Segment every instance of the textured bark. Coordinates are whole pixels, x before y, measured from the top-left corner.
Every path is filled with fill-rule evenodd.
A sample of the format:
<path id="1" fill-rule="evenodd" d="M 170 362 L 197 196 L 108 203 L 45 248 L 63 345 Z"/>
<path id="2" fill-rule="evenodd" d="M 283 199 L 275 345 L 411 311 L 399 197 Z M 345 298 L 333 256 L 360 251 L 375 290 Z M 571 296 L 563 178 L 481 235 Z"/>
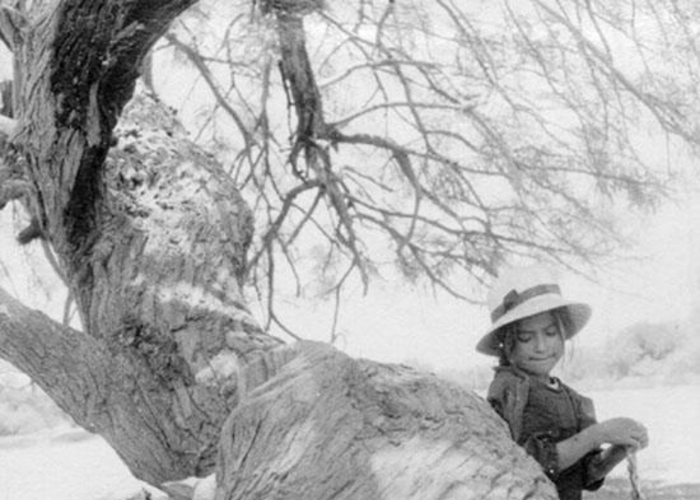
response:
<path id="1" fill-rule="evenodd" d="M 90 365 L 110 368 L 85 398 L 71 398 L 61 376 L 43 368 L 46 358 L 25 356 L 0 346 L 0 353 L 26 372 L 77 421 L 108 439 L 136 476 L 153 484 L 212 471 L 220 427 L 230 408 L 236 404 L 238 372 L 248 359 L 280 342 L 260 332 L 243 301 L 241 286 L 252 228 L 251 214 L 222 167 L 188 141 L 169 109 L 143 95 L 132 101 L 114 129 L 123 107 L 131 97 L 143 55 L 172 18 L 192 1 L 60 2 L 56 9 L 32 12 L 32 27 L 15 51 L 23 71 L 14 79 L 16 130 L 12 138 L 14 147 L 22 152 L 24 173 L 33 188 L 27 206 L 58 258 L 62 274 L 75 296 L 86 334 L 58 337 L 87 345 L 74 352 L 95 352 Z M 40 348 L 46 338 L 21 339 L 20 327 L 2 333 L 27 350 Z M 72 349 L 64 349 L 63 366 L 81 365 L 81 357 L 70 358 Z"/>
<path id="2" fill-rule="evenodd" d="M 120 142 L 105 162 L 104 189 L 98 206 L 99 222 L 76 275 L 70 265 L 62 268 L 79 300 L 86 333 L 65 330 L 44 318 L 44 329 L 34 328 L 30 337 L 17 322 L 13 328 L 3 327 L 0 353 L 26 372 L 80 424 L 106 438 L 138 477 L 155 484 L 171 479 L 204 474 L 212 469 L 221 423 L 238 399 L 238 372 L 257 352 L 280 344 L 277 340 L 261 333 L 243 303 L 240 282 L 251 226 L 250 213 L 221 167 L 188 143 L 166 109 L 141 95 L 132 102 L 116 132 Z M 86 388 L 60 374 L 63 367 L 79 367 L 81 375 L 99 380 Z M 25 310 L 21 318 L 34 317 Z"/>
<path id="3" fill-rule="evenodd" d="M 0 354 L 24 371 L 47 392 L 58 405 L 72 416 L 74 420 L 88 430 L 101 434 L 114 448 L 134 473 L 156 485 L 163 478 L 190 474 L 195 457 L 185 455 L 187 445 L 192 450 L 199 450 L 211 438 L 204 428 L 201 436 L 194 434 L 188 435 L 186 426 L 181 426 L 181 420 L 163 421 L 162 411 L 169 417 L 173 418 L 172 396 L 149 380 L 139 380 L 128 352 L 110 351 L 98 340 L 85 333 L 63 327 L 44 315 L 27 309 L 0 289 Z"/>
<path id="4" fill-rule="evenodd" d="M 557 499 L 556 492 L 537 464 L 509 439 L 505 425 L 481 398 L 452 384 L 407 368 L 354 360 L 323 344 L 301 343 L 283 350 L 289 359 L 262 385 L 251 389 L 228 419 L 223 429 L 217 475 L 219 484 L 215 498 L 219 500 L 246 499 L 387 499 L 416 500 L 439 499 Z"/>
<path id="5" fill-rule="evenodd" d="M 22 198 L 37 223 L 37 234 L 46 239 L 57 255 L 61 274 L 74 294 L 84 327 L 83 331 L 70 330 L 22 306 L 0 290 L 0 355 L 26 372 L 78 423 L 106 438 L 136 476 L 154 485 L 217 471 L 218 498 L 455 498 L 554 498 L 551 488 L 535 464 L 511 443 L 495 415 L 477 398 L 448 384 L 403 369 L 350 359 L 329 348 L 307 343 L 289 348 L 259 329 L 245 305 L 241 288 L 245 272 L 245 257 L 252 230 L 251 214 L 223 167 L 189 141 L 170 110 L 141 92 L 128 104 L 143 56 L 168 23 L 193 0 L 66 1 L 32 12 L 20 37 L 11 36 L 20 71 L 14 81 L 12 136 L 13 160 L 30 186 Z"/>

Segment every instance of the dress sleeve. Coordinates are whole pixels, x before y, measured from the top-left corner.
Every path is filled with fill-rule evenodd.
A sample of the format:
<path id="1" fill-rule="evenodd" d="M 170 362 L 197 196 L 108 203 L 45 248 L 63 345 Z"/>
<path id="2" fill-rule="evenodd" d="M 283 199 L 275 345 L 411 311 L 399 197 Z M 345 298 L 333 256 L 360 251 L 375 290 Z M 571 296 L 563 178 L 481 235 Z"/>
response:
<path id="1" fill-rule="evenodd" d="M 491 406 L 496 412 L 500 416 L 505 419 L 505 415 L 508 401 L 507 389 L 502 382 L 495 378 L 489 387 L 487 398 L 487 400 Z"/>
<path id="2" fill-rule="evenodd" d="M 519 377 L 507 371 L 498 370 L 489 388 L 487 399 L 490 404 L 494 409 L 508 425 L 513 440 L 517 442 L 520 437 L 520 432 L 522 428 L 522 416 L 524 404 L 527 398 L 527 387 Z"/>
<path id="3" fill-rule="evenodd" d="M 580 428 L 582 430 L 588 427 L 597 423 L 593 401 L 589 398 L 577 394 L 579 422 Z"/>
<path id="4" fill-rule="evenodd" d="M 597 480 L 589 479 L 589 473 L 599 459 L 603 449 L 598 449 L 590 452 L 582 458 L 583 470 L 585 471 L 584 488 L 589 491 L 594 491 L 600 488 L 604 482 L 604 478 Z M 586 397 L 577 395 L 580 431 L 597 423 L 593 401 Z"/>
<path id="5" fill-rule="evenodd" d="M 546 474 L 551 480 L 555 481 L 560 472 L 559 463 L 559 457 L 556 444 L 558 440 L 556 434 L 551 431 L 545 431 L 543 432 L 533 433 L 522 440 L 518 443 L 524 448 L 526 452 L 536 460 L 541 466 Z"/>

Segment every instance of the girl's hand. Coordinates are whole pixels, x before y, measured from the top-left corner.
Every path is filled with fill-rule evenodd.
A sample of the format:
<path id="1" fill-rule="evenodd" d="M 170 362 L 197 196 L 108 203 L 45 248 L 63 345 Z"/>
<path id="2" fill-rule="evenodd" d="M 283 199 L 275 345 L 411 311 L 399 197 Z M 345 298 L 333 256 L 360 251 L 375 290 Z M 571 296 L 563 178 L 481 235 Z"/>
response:
<path id="1" fill-rule="evenodd" d="M 584 430 L 556 444 L 558 455 L 558 465 L 561 470 L 566 469 L 578 461 L 589 452 L 597 450 L 604 444 L 611 444 L 599 456 L 598 463 L 594 465 L 593 477 L 598 479 L 603 477 L 618 463 L 625 458 L 628 452 L 633 452 L 648 446 L 648 437 L 646 428 L 640 423 L 632 419 L 626 418 L 614 418 L 585 428 Z"/>
<path id="2" fill-rule="evenodd" d="M 646 427 L 633 419 L 621 417 L 607 420 L 598 424 L 598 429 L 601 444 L 608 443 L 614 445 L 619 445 L 627 447 L 634 451 L 644 448 L 649 445 L 648 435 Z"/>

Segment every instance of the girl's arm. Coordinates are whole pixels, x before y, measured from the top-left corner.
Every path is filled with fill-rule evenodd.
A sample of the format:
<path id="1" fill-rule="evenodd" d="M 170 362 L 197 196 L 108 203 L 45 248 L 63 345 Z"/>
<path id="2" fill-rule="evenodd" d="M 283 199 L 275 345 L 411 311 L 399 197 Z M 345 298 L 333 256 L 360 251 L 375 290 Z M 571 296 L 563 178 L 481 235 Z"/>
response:
<path id="1" fill-rule="evenodd" d="M 608 472 L 625 457 L 619 448 L 631 447 L 633 449 L 640 449 L 646 447 L 648 443 L 647 429 L 641 424 L 629 418 L 614 418 L 586 428 L 572 437 L 557 443 L 558 463 L 561 471 L 576 463 L 588 453 L 605 444 L 615 445 L 604 451 L 596 468 L 596 475 L 604 471 Z"/>
<path id="2" fill-rule="evenodd" d="M 604 450 L 593 460 L 590 463 L 588 471 L 588 476 L 591 481 L 596 481 L 604 478 L 619 463 L 626 458 L 628 451 L 628 447 L 621 445 L 613 445 Z"/>
<path id="3" fill-rule="evenodd" d="M 556 446 L 558 457 L 558 465 L 560 470 L 565 470 L 577 462 L 590 452 L 599 448 L 602 444 L 598 427 L 601 423 L 587 428 L 565 440 L 558 442 Z"/>

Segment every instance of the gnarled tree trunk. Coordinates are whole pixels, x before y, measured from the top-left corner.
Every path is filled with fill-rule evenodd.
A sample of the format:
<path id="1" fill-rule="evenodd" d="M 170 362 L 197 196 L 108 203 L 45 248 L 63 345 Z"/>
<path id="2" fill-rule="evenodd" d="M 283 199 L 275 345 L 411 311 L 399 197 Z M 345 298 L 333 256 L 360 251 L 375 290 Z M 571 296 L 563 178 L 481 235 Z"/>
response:
<path id="1" fill-rule="evenodd" d="M 402 499 L 556 499 L 557 495 L 537 464 L 510 440 L 505 427 L 482 399 L 452 384 L 401 366 L 390 366 L 362 360 L 353 360 L 324 344 L 300 343 L 291 348 L 288 361 L 264 384 L 251 388 L 223 426 L 217 474 L 218 484 L 217 499 Z"/>
<path id="2" fill-rule="evenodd" d="M 105 437 L 136 477 L 154 484 L 217 472 L 217 498 L 557 498 L 538 467 L 509 440 L 503 425 L 480 398 L 447 383 L 400 368 L 353 360 L 328 347 L 304 343 L 289 347 L 260 329 L 247 309 L 241 289 L 252 228 L 251 214 L 229 176 L 211 157 L 189 142 L 171 112 L 143 92 L 131 99 L 143 57 L 170 22 L 195 0 L 63 1 L 34 4 L 30 12 L 3 11 L 3 40 L 10 40 L 17 61 L 13 97 L 13 121 L 4 120 L 2 130 L 10 133 L 3 168 L 23 187 L 15 192 L 33 216 L 36 236 L 46 239 L 56 254 L 63 277 L 76 298 L 85 331 L 68 329 L 24 307 L 0 291 L 0 354 L 27 373 L 80 425 Z"/>

